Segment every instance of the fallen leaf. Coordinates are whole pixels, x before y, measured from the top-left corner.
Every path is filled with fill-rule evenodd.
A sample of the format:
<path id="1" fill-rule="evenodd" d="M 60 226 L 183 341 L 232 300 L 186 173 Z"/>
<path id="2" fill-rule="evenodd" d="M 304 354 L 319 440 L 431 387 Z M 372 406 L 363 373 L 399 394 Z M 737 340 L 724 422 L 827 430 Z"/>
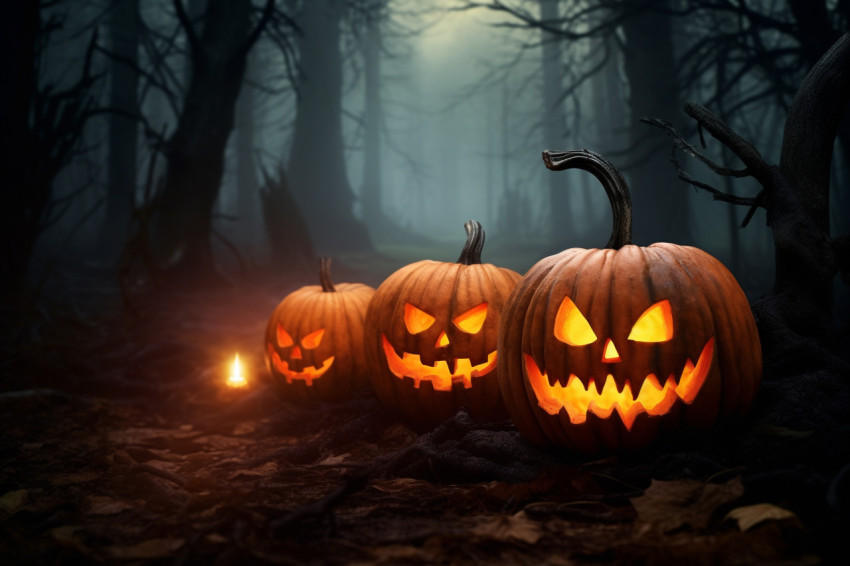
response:
<path id="1" fill-rule="evenodd" d="M 422 562 L 424 557 L 423 550 L 414 546 L 408 545 L 388 545 L 370 549 L 370 553 L 373 559 L 368 562 L 355 562 L 350 566 L 360 566 L 390 564 L 403 564 L 415 562 Z"/>
<path id="2" fill-rule="evenodd" d="M 239 477 L 244 477 L 248 478 L 253 477 L 263 477 L 268 478 L 273 476 L 278 470 L 278 463 L 273 461 L 272 462 L 268 462 L 249 469 L 239 469 L 230 474 L 229 479 L 233 480 Z"/>
<path id="3" fill-rule="evenodd" d="M 161 558 L 169 556 L 182 547 L 185 542 L 183 539 L 170 538 L 154 538 L 134 545 L 124 546 L 111 546 L 104 549 L 105 553 L 111 558 L 128 560 L 149 559 Z"/>
<path id="4" fill-rule="evenodd" d="M 694 480 L 685 480 L 665 481 L 653 480 L 642 496 L 630 499 L 638 515 L 638 522 L 653 527 L 661 532 L 669 532 L 686 525 L 696 529 L 705 529 L 716 510 L 721 506 L 737 500 L 743 493 L 743 486 L 739 478 L 735 478 L 723 484 L 705 483 Z"/>
<path id="5" fill-rule="evenodd" d="M 312 466 L 327 466 L 332 467 L 337 465 L 345 461 L 349 457 L 349 453 L 345 453 L 338 455 L 331 455 L 316 463 Z"/>
<path id="6" fill-rule="evenodd" d="M 232 432 L 233 436 L 239 436 L 246 435 L 252 433 L 256 430 L 256 424 L 252 422 L 241 422 L 235 426 Z"/>
<path id="7" fill-rule="evenodd" d="M 396 493 L 405 491 L 411 489 L 429 488 L 431 485 L 428 481 L 412 478 L 398 478 L 392 480 L 382 481 L 380 480 L 372 482 L 371 487 L 384 493 Z"/>
<path id="8" fill-rule="evenodd" d="M 481 537 L 493 539 L 499 541 L 519 540 L 534 545 L 543 535 L 541 524 L 528 518 L 523 510 L 513 515 L 502 515 L 488 518 L 471 529 L 472 533 Z"/>
<path id="9" fill-rule="evenodd" d="M 128 509 L 134 509 L 133 505 L 124 501 L 104 496 L 94 496 L 89 498 L 89 505 L 90 505 L 88 513 L 91 515 L 112 515 Z"/>
<path id="10" fill-rule="evenodd" d="M 730 511 L 723 520 L 730 519 L 737 521 L 740 531 L 745 532 L 764 521 L 775 520 L 779 521 L 787 519 L 799 520 L 793 512 L 769 503 L 762 503 L 746 506 L 738 507 Z"/>
<path id="11" fill-rule="evenodd" d="M 0 518 L 7 518 L 13 515 L 23 506 L 27 499 L 28 492 L 25 488 L 8 492 L 1 497 L 0 498 Z"/>

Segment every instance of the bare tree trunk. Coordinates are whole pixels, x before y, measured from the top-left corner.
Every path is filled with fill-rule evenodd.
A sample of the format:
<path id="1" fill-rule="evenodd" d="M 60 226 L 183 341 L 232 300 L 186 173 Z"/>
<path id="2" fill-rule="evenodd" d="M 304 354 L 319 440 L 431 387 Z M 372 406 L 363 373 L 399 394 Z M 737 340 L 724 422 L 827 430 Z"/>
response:
<path id="1" fill-rule="evenodd" d="M 0 300 L 14 300 L 25 291 L 28 269 L 36 243 L 53 213 L 53 184 L 57 174 L 65 167 L 76 149 L 93 106 L 91 90 L 97 79 L 91 73 L 91 60 L 96 36 L 92 38 L 83 61 L 81 75 L 76 83 L 67 88 L 39 84 L 39 68 L 50 40 L 50 33 L 57 28 L 43 23 L 40 2 L 11 2 L 4 9 L 4 17 L 0 19 L 0 74 L 6 81 L 0 91 L 0 190 Z"/>
<path id="2" fill-rule="evenodd" d="M 246 87 L 241 90 L 237 103 L 236 180 L 238 222 L 241 232 L 246 235 L 249 242 L 254 240 L 259 217 L 259 188 L 255 160 L 255 108 L 256 100 L 254 88 Z M 248 56 L 248 65 L 249 69 L 258 65 L 257 50 L 251 50 Z"/>
<path id="3" fill-rule="evenodd" d="M 825 0 L 788 0 L 788 4 L 795 20 L 803 58 L 809 67 L 814 66 L 823 55 L 840 37 L 841 33 L 833 27 L 830 17 L 830 11 Z M 844 115 L 839 121 L 838 136 L 844 162 L 850 164 L 850 115 Z M 846 12 L 848 5 L 844 5 L 844 17 L 850 19 L 850 13 Z"/>
<path id="4" fill-rule="evenodd" d="M 286 274 L 301 274 L 313 271 L 318 257 L 315 252 L 306 222 L 295 203 L 290 191 L 285 173 L 280 167 L 274 179 L 264 171 L 264 181 L 261 193 L 262 210 L 266 235 L 271 251 L 271 264 L 275 273 Z"/>
<path id="5" fill-rule="evenodd" d="M 40 8 L 38 2 L 14 2 L 5 8 L 5 17 L 0 20 L 0 59 L 6 83 L 0 91 L 0 135 L 3 141 L 0 156 L 0 175 L 3 197 L 0 209 L 0 253 L 2 264 L 0 268 L 0 290 L 3 300 L 12 297 L 23 287 L 30 258 L 38 233 L 38 227 L 45 200 L 35 192 L 39 188 L 33 186 L 33 154 L 36 150 L 35 140 L 29 128 L 32 100 L 36 90 L 36 44 L 40 28 Z"/>
<path id="6" fill-rule="evenodd" d="M 364 60 L 365 105 L 363 121 L 365 130 L 364 145 L 364 171 L 362 193 L 363 220 L 369 225 L 382 221 L 381 184 L 380 132 L 382 116 L 380 82 L 382 31 L 381 12 L 369 13 L 363 48 Z"/>
<path id="7" fill-rule="evenodd" d="M 561 39 L 550 32 L 542 29 L 542 90 L 544 116 L 542 121 L 543 131 L 542 148 L 559 148 L 565 146 L 565 133 L 566 126 L 562 100 Z M 563 190 L 562 182 L 555 176 L 546 176 L 549 188 L 548 207 L 548 234 L 550 241 L 558 247 L 574 240 L 573 222 L 564 222 L 565 216 L 569 217 L 571 210 L 569 206 L 569 192 Z M 541 22 L 552 22 L 559 17 L 558 0 L 538 0 Z"/>
<path id="8" fill-rule="evenodd" d="M 787 116 L 776 186 L 766 188 L 767 220 L 773 231 L 775 248 L 776 278 L 773 290 L 755 304 L 756 315 L 778 324 L 767 338 L 788 355 L 790 349 L 811 340 L 827 341 L 833 330 L 833 281 L 839 269 L 845 277 L 850 275 L 850 234 L 833 240 L 830 235 L 829 208 L 830 177 L 834 143 L 842 116 L 850 103 L 850 34 L 845 34 L 820 60 L 809 73 L 800 88 Z"/>
<path id="9" fill-rule="evenodd" d="M 107 262 L 116 261 L 125 245 L 135 204 L 138 123 L 132 116 L 138 112 L 137 94 L 139 78 L 137 73 L 138 59 L 138 0 L 117 0 L 112 7 L 110 24 L 111 48 L 114 56 L 111 73 L 110 108 L 118 112 L 109 117 L 108 172 L 107 194 L 99 246 Z"/>
<path id="10" fill-rule="evenodd" d="M 700 188 L 711 190 L 717 199 L 733 203 L 765 208 L 774 243 L 776 272 L 773 289 L 753 304 L 764 353 L 765 372 L 776 376 L 809 372 L 826 367 L 848 369 L 847 364 L 831 353 L 829 348 L 846 349 L 846 343 L 834 344 L 833 285 L 836 274 L 840 273 L 845 281 L 850 281 L 850 233 L 834 238 L 830 235 L 829 210 L 830 175 L 834 143 L 842 115 L 850 103 L 850 32 L 841 37 L 809 72 L 799 89 L 786 119 L 779 167 L 768 165 L 755 148 L 704 107 L 689 102 L 684 108 L 704 129 L 734 152 L 747 168 L 741 171 L 731 171 L 700 156 L 718 174 L 739 177 L 745 175 L 753 176 L 764 188 L 757 197 L 749 199 L 728 195 L 695 181 L 680 171 L 680 177 Z M 697 151 L 674 133 L 677 146 L 695 155 Z"/>
<path id="11" fill-rule="evenodd" d="M 623 53 L 626 74 L 629 82 L 631 119 L 630 123 L 631 155 L 639 157 L 636 165 L 628 170 L 634 203 L 634 225 L 635 241 L 644 245 L 659 241 L 671 241 L 682 244 L 692 242 L 688 212 L 688 195 L 686 191 L 664 192 L 661 199 L 659 179 L 668 166 L 665 147 L 652 147 L 655 142 L 640 122 L 642 116 L 674 116 L 678 110 L 678 89 L 675 77 L 676 66 L 672 37 L 670 16 L 660 12 L 669 7 L 669 0 L 649 0 L 645 3 L 647 11 L 637 13 L 625 20 L 622 27 L 627 41 Z"/>
<path id="12" fill-rule="evenodd" d="M 347 176 L 343 147 L 341 94 L 342 76 L 342 64 L 340 52 L 340 24 L 344 8 L 344 0 L 313 0 L 304 3 L 298 22 L 303 32 L 299 43 L 301 58 L 301 72 L 294 135 L 287 169 L 293 196 L 308 224 L 314 243 L 322 255 L 340 251 L 371 249 L 371 243 L 363 225 L 356 220 L 353 214 L 354 197 Z"/>
<path id="13" fill-rule="evenodd" d="M 154 248 L 159 260 L 172 270 L 172 275 L 199 283 L 219 280 L 214 264 L 211 245 L 213 206 L 218 196 L 224 167 L 224 151 L 234 124 L 235 105 L 244 74 L 248 52 L 271 16 L 274 0 L 268 0 L 261 21 L 254 30 L 250 30 L 251 0 L 209 0 L 201 35 L 196 35 L 179 0 L 174 0 L 183 27 L 188 36 L 192 59 L 192 75 L 176 129 L 168 141 L 165 153 L 167 165 L 164 187 L 158 198 L 154 230 Z"/>

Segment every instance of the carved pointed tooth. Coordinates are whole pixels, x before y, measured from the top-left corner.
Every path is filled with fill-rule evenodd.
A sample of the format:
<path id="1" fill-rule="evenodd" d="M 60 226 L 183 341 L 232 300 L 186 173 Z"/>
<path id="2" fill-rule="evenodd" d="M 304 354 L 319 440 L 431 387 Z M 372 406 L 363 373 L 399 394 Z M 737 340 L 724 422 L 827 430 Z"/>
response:
<path id="1" fill-rule="evenodd" d="M 556 385 L 563 385 L 563 383 L 561 383 L 562 379 L 560 377 L 553 374 L 549 374 L 548 372 L 543 374 L 543 375 L 547 377 L 547 380 L 550 386 L 554 387 Z"/>
<path id="2" fill-rule="evenodd" d="M 639 392 L 638 398 L 642 397 L 646 388 L 650 387 L 659 393 L 663 388 L 659 382 L 655 374 L 650 374 L 646 376 Z M 650 395 L 652 394 L 647 390 Z"/>
<path id="3" fill-rule="evenodd" d="M 690 358 L 688 358 L 682 371 L 678 383 L 680 384 L 688 379 L 689 379 L 690 375 L 693 371 L 695 366 Z"/>

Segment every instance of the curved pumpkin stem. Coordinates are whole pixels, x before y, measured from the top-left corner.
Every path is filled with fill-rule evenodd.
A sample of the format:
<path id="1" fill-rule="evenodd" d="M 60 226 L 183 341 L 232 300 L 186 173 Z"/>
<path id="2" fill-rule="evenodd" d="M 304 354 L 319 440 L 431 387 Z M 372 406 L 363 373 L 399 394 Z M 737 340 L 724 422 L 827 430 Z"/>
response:
<path id="1" fill-rule="evenodd" d="M 467 240 L 457 262 L 464 265 L 481 264 L 481 254 L 485 238 L 485 234 L 481 224 L 477 221 L 469 219 L 464 225 L 467 236 Z"/>
<path id="2" fill-rule="evenodd" d="M 334 285 L 330 277 L 330 271 L 331 257 L 321 257 L 319 261 L 320 266 L 319 271 L 319 277 L 323 293 L 324 292 L 335 292 L 336 290 Z"/>
<path id="3" fill-rule="evenodd" d="M 581 150 L 557 151 L 544 150 L 542 154 L 544 163 L 549 170 L 557 171 L 575 168 L 584 170 L 594 175 L 603 185 L 611 205 L 613 216 L 613 229 L 606 248 L 617 249 L 632 243 L 632 207 L 628 185 L 617 169 L 607 160 L 597 153 L 583 149 Z"/>

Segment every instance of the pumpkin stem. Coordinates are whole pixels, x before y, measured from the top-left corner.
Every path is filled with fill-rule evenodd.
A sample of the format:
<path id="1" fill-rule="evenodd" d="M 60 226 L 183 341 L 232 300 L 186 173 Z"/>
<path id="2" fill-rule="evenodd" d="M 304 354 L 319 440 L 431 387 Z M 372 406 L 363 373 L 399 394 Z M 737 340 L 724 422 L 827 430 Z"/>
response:
<path id="1" fill-rule="evenodd" d="M 330 271 L 331 257 L 321 257 L 319 261 L 320 266 L 319 269 L 319 277 L 323 293 L 324 292 L 335 292 L 336 290 L 334 285 L 330 277 Z"/>
<path id="2" fill-rule="evenodd" d="M 632 243 L 632 207 L 628 185 L 617 169 L 607 160 L 597 153 L 583 149 L 581 150 L 557 151 L 546 150 L 542 152 L 544 163 L 549 170 L 558 171 L 574 168 L 581 169 L 591 173 L 602 183 L 611 205 L 613 216 L 613 229 L 606 248 L 617 249 Z"/>
<path id="3" fill-rule="evenodd" d="M 477 221 L 469 219 L 464 225 L 467 236 L 467 240 L 457 262 L 464 265 L 481 264 L 481 254 L 485 238 L 485 234 L 481 224 Z"/>

